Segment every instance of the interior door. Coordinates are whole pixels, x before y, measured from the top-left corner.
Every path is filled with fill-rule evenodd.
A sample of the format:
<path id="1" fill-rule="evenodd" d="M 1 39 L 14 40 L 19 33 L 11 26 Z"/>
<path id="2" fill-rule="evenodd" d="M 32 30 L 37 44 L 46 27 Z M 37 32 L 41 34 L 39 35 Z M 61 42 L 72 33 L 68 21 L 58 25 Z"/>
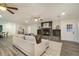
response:
<path id="1" fill-rule="evenodd" d="M 63 20 L 65 21 L 61 21 L 61 40 L 65 40 L 78 42 L 77 41 L 77 24 L 75 20 Z"/>

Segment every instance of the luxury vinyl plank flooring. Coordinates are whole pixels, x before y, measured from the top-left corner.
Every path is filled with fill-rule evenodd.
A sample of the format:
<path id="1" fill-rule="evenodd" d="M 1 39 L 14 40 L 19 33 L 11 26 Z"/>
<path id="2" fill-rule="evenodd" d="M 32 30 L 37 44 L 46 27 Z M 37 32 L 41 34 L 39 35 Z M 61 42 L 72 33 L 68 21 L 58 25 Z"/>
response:
<path id="1" fill-rule="evenodd" d="M 9 39 L 1 39 L 0 37 L 0 56 L 26 56 L 24 54 L 19 51 L 19 50 L 12 46 L 14 45 L 11 44 L 11 40 Z M 62 41 L 63 45 L 62 43 L 61 54 L 59 55 L 64 56 L 79 56 L 79 43 L 72 42 L 66 41 Z"/>
<path id="2" fill-rule="evenodd" d="M 9 40 L 10 39 L 4 38 L 6 39 L 1 39 L 0 37 L 0 56 L 24 56 L 24 54 L 23 54 L 15 48 L 13 46 Z"/>
<path id="3" fill-rule="evenodd" d="M 62 41 L 63 43 L 61 51 L 61 56 L 79 56 L 79 43 L 66 41 Z"/>

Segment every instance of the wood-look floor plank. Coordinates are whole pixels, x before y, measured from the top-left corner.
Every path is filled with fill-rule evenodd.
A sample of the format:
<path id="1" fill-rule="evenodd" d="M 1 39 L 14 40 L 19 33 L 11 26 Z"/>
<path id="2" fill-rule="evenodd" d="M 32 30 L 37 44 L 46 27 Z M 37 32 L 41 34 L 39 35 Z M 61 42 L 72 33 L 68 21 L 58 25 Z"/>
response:
<path id="1" fill-rule="evenodd" d="M 19 51 L 17 50 L 19 49 L 14 48 L 11 43 L 11 42 L 8 41 L 10 40 L 0 39 L 0 56 L 25 56 Z M 60 41 L 63 43 L 61 51 L 61 56 L 79 56 L 79 43 L 66 41 Z"/>

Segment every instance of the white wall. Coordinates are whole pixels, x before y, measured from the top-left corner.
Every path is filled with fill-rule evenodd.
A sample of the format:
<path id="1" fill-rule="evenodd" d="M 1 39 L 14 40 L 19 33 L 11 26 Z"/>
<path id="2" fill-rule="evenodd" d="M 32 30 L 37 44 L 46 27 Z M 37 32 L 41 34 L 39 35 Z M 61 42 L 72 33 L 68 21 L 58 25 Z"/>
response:
<path id="1" fill-rule="evenodd" d="M 3 32 L 8 32 L 10 36 L 11 35 L 14 35 L 16 32 L 16 24 L 12 23 L 7 23 L 3 24 Z"/>
<path id="2" fill-rule="evenodd" d="M 52 28 L 55 29 L 56 29 L 56 26 L 59 25 L 61 30 L 61 20 L 53 20 L 52 26 L 53 24 Z"/>
<path id="3" fill-rule="evenodd" d="M 17 33 L 19 29 L 19 27 L 23 27 L 23 25 L 10 22 L 6 22 L 0 21 L 0 25 L 4 26 L 3 27 L 3 32 L 8 32 L 10 34 L 8 35 L 13 35 L 17 34 Z M 24 28 L 26 28 L 25 26 Z"/>
<path id="4" fill-rule="evenodd" d="M 0 22 L 0 25 L 4 26 L 3 27 L 3 32 L 8 32 L 10 36 L 11 35 L 14 35 L 16 32 L 16 24 L 7 22 Z"/>
<path id="5" fill-rule="evenodd" d="M 77 21 L 78 26 L 77 24 L 77 30 L 78 28 L 77 32 L 78 30 L 77 34 L 78 32 L 77 38 L 78 36 L 78 43 L 79 41 L 79 18 Z"/>
<path id="6" fill-rule="evenodd" d="M 39 26 L 38 24 L 29 24 L 31 25 L 27 25 L 27 33 L 35 33 L 33 34 L 37 35 L 37 30 Z"/>
<path id="7" fill-rule="evenodd" d="M 20 29 L 24 29 L 24 33 L 27 33 L 27 25 L 25 25 L 17 24 L 16 30 L 17 29 L 16 31 L 18 32 L 18 29 L 20 32 Z"/>

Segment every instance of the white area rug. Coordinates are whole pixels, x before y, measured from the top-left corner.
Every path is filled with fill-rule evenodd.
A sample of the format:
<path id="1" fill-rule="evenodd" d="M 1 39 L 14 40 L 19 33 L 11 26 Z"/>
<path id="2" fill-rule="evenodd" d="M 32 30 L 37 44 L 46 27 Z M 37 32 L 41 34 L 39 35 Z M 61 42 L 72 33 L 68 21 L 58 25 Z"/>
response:
<path id="1" fill-rule="evenodd" d="M 46 52 L 46 53 L 43 54 L 43 56 L 60 56 L 62 45 L 62 43 L 60 42 L 49 41 L 49 47 Z"/>

